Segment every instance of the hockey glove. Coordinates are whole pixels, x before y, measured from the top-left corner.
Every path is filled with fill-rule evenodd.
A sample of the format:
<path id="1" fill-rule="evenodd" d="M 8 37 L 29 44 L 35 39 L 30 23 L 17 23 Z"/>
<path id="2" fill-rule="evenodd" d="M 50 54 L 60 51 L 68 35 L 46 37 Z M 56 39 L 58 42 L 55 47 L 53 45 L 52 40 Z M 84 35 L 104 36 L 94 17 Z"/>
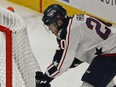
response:
<path id="1" fill-rule="evenodd" d="M 43 72 L 37 71 L 36 74 L 35 78 L 36 80 L 36 87 L 51 87 L 50 82 L 53 78 L 48 77 L 47 75 L 42 73 Z"/>

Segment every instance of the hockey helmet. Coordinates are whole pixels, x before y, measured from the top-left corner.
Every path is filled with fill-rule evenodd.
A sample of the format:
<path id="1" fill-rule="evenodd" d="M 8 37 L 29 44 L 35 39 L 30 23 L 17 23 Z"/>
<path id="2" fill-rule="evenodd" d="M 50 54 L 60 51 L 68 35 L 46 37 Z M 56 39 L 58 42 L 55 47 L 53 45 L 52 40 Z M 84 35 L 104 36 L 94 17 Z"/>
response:
<path id="1" fill-rule="evenodd" d="M 57 22 L 58 19 L 62 19 L 61 20 L 65 19 L 67 12 L 66 11 L 61 5 L 57 4 L 53 4 L 49 6 L 48 6 L 44 12 L 43 15 L 44 13 L 42 20 L 45 25 L 49 25 L 55 22 Z"/>

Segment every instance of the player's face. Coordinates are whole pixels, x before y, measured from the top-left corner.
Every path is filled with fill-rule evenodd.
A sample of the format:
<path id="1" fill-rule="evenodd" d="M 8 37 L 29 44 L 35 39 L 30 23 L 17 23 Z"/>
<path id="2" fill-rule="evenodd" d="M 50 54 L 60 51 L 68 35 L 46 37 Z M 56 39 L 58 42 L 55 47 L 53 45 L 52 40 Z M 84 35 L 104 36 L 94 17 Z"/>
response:
<path id="1" fill-rule="evenodd" d="M 49 24 L 51 25 L 48 25 L 49 30 L 50 30 L 56 37 L 58 33 L 58 31 L 57 27 L 53 24 Z"/>

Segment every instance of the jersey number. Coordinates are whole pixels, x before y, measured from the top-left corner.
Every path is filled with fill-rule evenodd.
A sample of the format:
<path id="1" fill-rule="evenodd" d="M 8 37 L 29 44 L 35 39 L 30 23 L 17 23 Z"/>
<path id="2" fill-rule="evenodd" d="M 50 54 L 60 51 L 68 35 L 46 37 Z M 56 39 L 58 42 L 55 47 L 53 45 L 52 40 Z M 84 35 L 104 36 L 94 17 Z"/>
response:
<path id="1" fill-rule="evenodd" d="M 61 49 L 65 49 L 65 40 L 64 39 L 60 41 Z"/>
<path id="2" fill-rule="evenodd" d="M 111 32 L 111 30 L 109 28 L 105 26 L 104 31 L 101 31 L 101 23 L 99 21 L 92 18 L 87 18 L 86 23 L 88 28 L 92 30 L 95 29 L 97 34 L 104 40 L 107 39 Z M 95 23 L 95 25 L 91 24 L 94 23 Z"/>

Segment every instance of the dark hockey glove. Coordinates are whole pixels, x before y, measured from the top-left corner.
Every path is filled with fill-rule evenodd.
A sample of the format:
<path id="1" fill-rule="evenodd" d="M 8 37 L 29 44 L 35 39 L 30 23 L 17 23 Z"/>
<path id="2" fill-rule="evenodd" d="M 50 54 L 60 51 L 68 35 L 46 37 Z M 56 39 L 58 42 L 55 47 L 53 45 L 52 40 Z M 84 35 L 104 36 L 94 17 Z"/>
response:
<path id="1" fill-rule="evenodd" d="M 51 87 L 50 83 L 53 78 L 48 77 L 47 75 L 42 73 L 43 72 L 37 71 L 36 74 L 35 78 L 36 80 L 36 87 Z"/>

